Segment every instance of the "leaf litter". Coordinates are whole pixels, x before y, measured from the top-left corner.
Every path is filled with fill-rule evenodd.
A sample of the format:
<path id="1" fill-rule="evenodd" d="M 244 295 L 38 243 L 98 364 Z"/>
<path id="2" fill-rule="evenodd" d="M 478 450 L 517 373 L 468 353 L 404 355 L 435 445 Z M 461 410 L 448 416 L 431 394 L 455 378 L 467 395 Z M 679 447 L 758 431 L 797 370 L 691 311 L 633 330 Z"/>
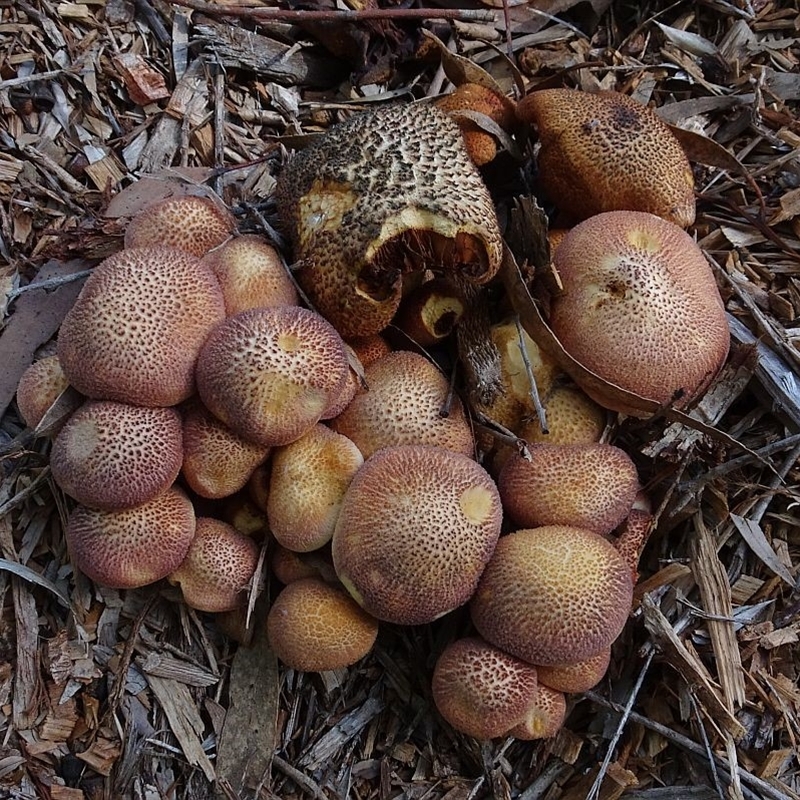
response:
<path id="1" fill-rule="evenodd" d="M 353 2 L 304 4 L 319 20 L 256 0 L 243 4 L 155 0 L 0 0 L 0 282 L 4 314 L 0 336 L 0 598 L 0 796 L 62 800 L 105 798 L 548 798 L 800 798 L 800 595 L 797 588 L 800 557 L 798 342 L 800 338 L 800 10 L 796 3 L 742 0 L 665 5 L 558 0 L 470 3 L 424 9 Z M 467 623 L 462 614 L 414 630 L 384 626 L 374 653 L 351 669 L 315 675 L 284 670 L 270 654 L 263 631 L 264 600 L 253 592 L 252 625 L 193 612 L 165 585 L 123 593 L 95 586 L 71 569 L 61 529 L 70 507 L 48 475 L 46 440 L 27 433 L 11 399 L 20 373 L 32 360 L 52 350 L 54 334 L 86 271 L 120 246 L 124 220 L 150 198 L 175 193 L 218 193 L 237 214 L 242 228 L 277 237 L 270 198 L 285 152 L 365 105 L 437 96 L 468 75 L 512 94 L 519 85 L 621 90 L 650 105 L 675 129 L 694 163 L 698 202 L 694 234 L 715 268 L 737 345 L 727 370 L 699 407 L 686 415 L 619 422 L 614 437 L 633 457 L 658 506 L 655 530 L 640 565 L 635 607 L 601 685 L 572 700 L 566 726 L 552 741 L 479 743 L 453 732 L 433 711 L 428 684 L 435 656 Z M 507 152 L 485 171 L 505 218 L 530 176 Z"/>

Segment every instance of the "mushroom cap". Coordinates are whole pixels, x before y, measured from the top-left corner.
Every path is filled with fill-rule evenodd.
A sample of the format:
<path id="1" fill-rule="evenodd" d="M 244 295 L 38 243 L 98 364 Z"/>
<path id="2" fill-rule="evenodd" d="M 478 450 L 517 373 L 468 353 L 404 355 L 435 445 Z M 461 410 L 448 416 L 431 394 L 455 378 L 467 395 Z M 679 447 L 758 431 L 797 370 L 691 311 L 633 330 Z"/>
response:
<path id="1" fill-rule="evenodd" d="M 179 585 L 185 602 L 197 610 L 209 612 L 220 612 L 232 610 L 245 600 L 245 591 L 252 580 L 258 563 L 259 547 L 251 538 L 238 532 L 229 524 L 219 520 L 206 517 L 198 517 L 195 536 L 182 561 L 168 576 L 169 582 Z"/>
<path id="2" fill-rule="evenodd" d="M 372 335 L 358 338 L 350 339 L 347 341 L 364 369 L 379 358 L 391 352 L 391 348 L 388 342 L 379 334 Z"/>
<path id="3" fill-rule="evenodd" d="M 120 251 L 103 261 L 88 279 L 61 326 L 57 345 L 59 358 L 68 380 L 79 391 L 90 398 L 112 400 L 145 406 L 172 406 L 188 398 L 194 392 L 194 366 L 201 346 L 211 330 L 225 315 L 221 289 L 212 272 L 194 256 L 173 248 L 151 247 Z"/>
<path id="4" fill-rule="evenodd" d="M 254 469 L 268 457 L 270 448 L 248 441 L 237 434 L 212 414 L 198 401 L 183 410 L 183 439 L 184 451 L 182 471 L 185 480 L 192 490 L 202 497 L 216 499 L 230 496 L 246 485 Z"/>
<path id="5" fill-rule="evenodd" d="M 593 532 L 568 526 L 548 526 L 521 530 L 500 538 L 471 602 L 471 616 L 478 631 L 488 642 L 534 665 L 566 664 L 591 657 L 610 645 L 623 629 L 631 606 L 633 589 L 629 567 L 613 545 Z"/>
<path id="6" fill-rule="evenodd" d="M 465 603 L 470 598 L 498 540 L 502 518 L 500 499 L 495 484 L 483 468 L 468 457 L 440 447 L 424 445 L 403 445 L 382 449 L 366 460 L 346 491 L 333 537 L 332 552 L 335 569 L 344 586 L 369 613 L 384 621 L 413 625 L 429 622 Z"/>
<path id="7" fill-rule="evenodd" d="M 344 344 L 335 329 L 317 313 L 299 307 L 278 306 L 248 310 L 228 318 L 213 331 L 202 348 L 197 364 L 196 377 L 200 397 L 210 411 L 244 439 L 266 446 L 278 446 L 296 440 L 316 424 L 348 379 L 349 367 Z"/>
<path id="8" fill-rule="evenodd" d="M 173 247 L 200 257 L 227 240 L 236 229 L 233 217 L 220 201 L 210 197 L 186 195 L 167 198 L 154 203 L 132 218 L 126 229 L 124 244 L 126 249 L 141 247 L 160 246 Z"/>
<path id="9" fill-rule="evenodd" d="M 524 720 L 509 730 L 507 735 L 524 740 L 532 740 L 548 738 L 555 736 L 563 725 L 566 714 L 566 697 L 564 693 L 539 683 L 537 691 L 528 708 Z"/>
<path id="10" fill-rule="evenodd" d="M 313 304 L 347 339 L 380 332 L 389 323 L 400 301 L 403 273 L 417 269 L 441 267 L 483 284 L 495 275 L 501 262 L 502 242 L 493 202 L 474 164 L 469 159 L 458 127 L 446 114 L 431 106 L 409 103 L 359 113 L 334 126 L 290 160 L 278 179 L 276 201 L 294 248 L 295 261 L 301 264 L 295 276 Z"/>
<path id="11" fill-rule="evenodd" d="M 583 366 L 609 382 L 658 403 L 685 406 L 708 386 L 727 358 L 730 338 L 724 307 L 711 270 L 700 248 L 683 229 L 654 215 L 641 212 L 617 211 L 594 216 L 572 229 L 555 252 L 554 262 L 564 285 L 564 292 L 552 300 L 549 324 L 566 351 Z M 640 413 L 584 385 L 583 389 L 602 406 L 626 413 Z M 572 375 L 580 386 L 580 374 Z"/>
<path id="12" fill-rule="evenodd" d="M 33 362 L 23 373 L 17 385 L 16 398 L 20 415 L 27 426 L 31 428 L 36 428 L 48 410 L 59 396 L 68 388 L 69 383 L 64 373 L 57 355 L 50 355 Z"/>
<path id="13" fill-rule="evenodd" d="M 363 370 L 368 389 L 358 392 L 344 411 L 330 423 L 335 430 L 351 439 L 367 459 L 382 447 L 406 444 L 424 444 L 440 446 L 470 456 L 474 447 L 472 431 L 460 399 L 453 396 L 448 417 L 443 417 L 440 413 L 449 396 L 449 381 L 426 357 L 409 351 L 397 351 L 387 354 Z"/>
<path id="14" fill-rule="evenodd" d="M 305 552 L 318 549 L 331 540 L 344 495 L 354 476 L 365 460 L 355 444 L 346 437 L 319 423 L 296 441 L 277 449 L 273 455 L 267 508 L 270 529 L 278 543 L 294 551 Z"/>
<path id="15" fill-rule="evenodd" d="M 109 512 L 77 506 L 70 516 L 64 533 L 73 564 L 98 585 L 121 589 L 136 588 L 155 582 L 169 575 L 183 560 L 194 537 L 196 523 L 194 509 L 188 497 L 179 488 L 171 487 L 150 501 L 130 509 Z"/>
<path id="16" fill-rule="evenodd" d="M 50 461 L 53 478 L 63 491 L 85 506 L 108 511 L 125 509 L 147 502 L 171 486 L 179 474 L 183 451 L 180 414 L 173 408 L 148 408 L 110 401 L 87 400 L 68 420 L 54 441 Z"/>
<path id="17" fill-rule="evenodd" d="M 316 578 L 304 578 L 292 582 L 283 588 L 273 603 L 267 618 L 267 633 L 270 644 L 277 657 L 287 666 L 297 670 L 317 672 L 342 668 L 357 662 L 371 650 L 378 633 L 378 622 L 360 607 L 348 594 Z"/>
<path id="18" fill-rule="evenodd" d="M 202 260 L 215 273 L 223 292 L 227 315 L 230 316 L 250 308 L 280 305 L 298 305 L 297 291 L 283 264 L 279 252 L 260 236 L 251 234 L 237 237 L 228 241 L 206 254 Z"/>
<path id="19" fill-rule="evenodd" d="M 539 178 L 549 197 L 562 210 L 581 220 L 606 211 L 626 209 L 653 213 L 683 227 L 691 225 L 695 217 L 694 179 L 690 164 L 679 142 L 667 125 L 649 108 L 625 95 L 611 91 L 592 93 L 572 89 L 561 88 L 534 91 L 517 104 L 517 116 L 538 128 L 541 146 L 538 158 Z"/>
<path id="20" fill-rule="evenodd" d="M 575 386 L 555 385 L 543 400 L 545 406 L 548 433 L 543 433 L 537 417 L 534 415 L 522 420 L 516 432 L 519 436 L 532 444 L 570 445 L 577 444 L 587 444 L 599 442 L 605 429 L 607 410 L 595 402 L 583 391 Z"/>
<path id="21" fill-rule="evenodd" d="M 630 457 L 622 449 L 606 444 L 593 443 L 572 445 L 531 444 L 529 460 L 516 453 L 509 457 L 499 475 L 498 486 L 506 514 L 516 525 L 527 528 L 551 525 L 569 525 L 586 529 L 602 535 L 609 533 L 623 521 L 630 511 L 639 488 L 637 470 Z"/>
<path id="22" fill-rule="evenodd" d="M 457 640 L 447 645 L 437 660 L 432 677 L 432 695 L 438 711 L 452 727 L 467 735 L 484 740 L 506 735 L 509 729 L 522 721 L 537 690 L 537 668 L 502 651 L 476 636 Z"/>
<path id="23" fill-rule="evenodd" d="M 588 691 L 599 683 L 607 672 L 611 655 L 611 648 L 609 647 L 590 657 L 571 664 L 543 666 L 537 667 L 540 683 L 560 692 L 569 693 L 582 693 Z"/>
<path id="24" fill-rule="evenodd" d="M 424 348 L 430 347 L 439 343 L 449 336 L 465 312 L 466 308 L 464 299 L 452 283 L 440 278 L 433 278 L 405 295 L 392 323 L 400 329 L 417 345 Z"/>

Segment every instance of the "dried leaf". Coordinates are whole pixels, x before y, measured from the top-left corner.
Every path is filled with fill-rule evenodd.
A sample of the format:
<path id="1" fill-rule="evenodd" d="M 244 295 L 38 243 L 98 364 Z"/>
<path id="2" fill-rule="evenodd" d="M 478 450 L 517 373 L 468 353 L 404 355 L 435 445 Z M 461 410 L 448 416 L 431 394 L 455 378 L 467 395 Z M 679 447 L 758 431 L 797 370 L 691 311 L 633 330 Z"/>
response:
<path id="1" fill-rule="evenodd" d="M 451 52 L 441 40 L 429 31 L 422 29 L 423 35 L 438 46 L 441 54 L 442 66 L 447 77 L 456 87 L 466 83 L 475 83 L 504 96 L 505 92 L 490 74 L 481 67 L 464 57 Z"/>
<path id="2" fill-rule="evenodd" d="M 665 25 L 656 20 L 656 23 L 667 39 L 683 51 L 692 55 L 699 56 L 716 55 L 719 53 L 718 48 L 707 39 L 697 34 L 684 30 Z"/>
<path id="3" fill-rule="evenodd" d="M 765 535 L 759 523 L 753 521 L 741 516 L 731 513 L 729 518 L 752 551 L 762 562 L 765 566 L 791 586 L 795 588 L 796 580 L 777 555 Z"/>
<path id="4" fill-rule="evenodd" d="M 724 147 L 712 139 L 701 134 L 670 124 L 669 126 L 673 133 L 677 137 L 689 160 L 727 170 L 735 174 L 749 176 L 748 171 L 738 159 Z"/>

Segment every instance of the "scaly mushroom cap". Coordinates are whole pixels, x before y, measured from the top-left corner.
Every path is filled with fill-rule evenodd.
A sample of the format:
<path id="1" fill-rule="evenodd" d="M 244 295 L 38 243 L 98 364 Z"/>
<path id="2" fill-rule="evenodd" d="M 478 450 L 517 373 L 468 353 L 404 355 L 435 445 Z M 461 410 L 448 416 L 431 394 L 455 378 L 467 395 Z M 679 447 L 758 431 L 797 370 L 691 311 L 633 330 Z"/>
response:
<path id="1" fill-rule="evenodd" d="M 270 644 L 277 657 L 287 666 L 297 670 L 317 672 L 342 668 L 357 662 L 371 650 L 378 633 L 378 622 L 361 608 L 349 595 L 317 578 L 302 578 L 285 586 L 274 601 L 267 618 L 267 633 Z"/>
<path id="2" fill-rule="evenodd" d="M 623 629 L 631 606 L 633 588 L 628 565 L 614 547 L 602 537 L 590 531 L 566 526 L 549 526 L 533 529 L 524 529 L 501 538 L 472 598 L 471 613 L 476 628 L 487 641 L 515 656 L 536 665 L 565 664 L 591 657 L 609 646 Z"/>
<path id="3" fill-rule="evenodd" d="M 505 512 L 516 525 L 527 528 L 551 525 L 569 525 L 590 530 L 602 535 L 610 532 L 622 522 L 630 511 L 639 488 L 636 468 L 631 459 L 623 450 L 608 444 L 561 445 L 540 444 L 530 446 L 530 460 L 515 453 L 508 458 L 499 475 L 498 485 Z"/>
<path id="4" fill-rule="evenodd" d="M 18 383 L 16 395 L 17 405 L 21 416 L 26 425 L 35 429 L 53 403 L 68 387 L 69 383 L 64 373 L 57 355 L 51 355 L 34 362 L 24 371 Z"/>
<path id="5" fill-rule="evenodd" d="M 599 683 L 606 673 L 610 662 L 611 649 L 610 647 L 593 656 L 571 664 L 561 665 L 541 666 L 537 668 L 540 683 L 560 692 L 569 693 L 582 693 L 588 691 Z"/>
<path id="6" fill-rule="evenodd" d="M 440 447 L 407 445 L 385 448 L 366 460 L 347 489 L 333 537 L 333 562 L 339 578 L 356 600 L 370 613 L 384 621 L 414 625 L 432 621 L 469 600 L 498 540 L 502 518 L 501 504 L 495 484 L 483 468 L 468 457 Z"/>
<path id="7" fill-rule="evenodd" d="M 172 487 L 147 503 L 126 510 L 109 512 L 77 506 L 70 516 L 65 532 L 65 536 L 73 564 L 98 585 L 119 589 L 136 588 L 155 582 L 169 575 L 183 560 L 194 537 L 196 524 L 194 509 L 188 497 L 178 488 Z"/>
<path id="8" fill-rule="evenodd" d="M 459 397 L 453 397 L 449 415 L 444 417 L 440 413 L 449 395 L 449 381 L 426 357 L 409 351 L 395 351 L 379 359 L 366 368 L 364 374 L 368 388 L 357 393 L 345 410 L 330 423 L 333 428 L 352 440 L 367 459 L 380 448 L 403 444 L 421 444 L 436 445 L 471 456 L 474 446 L 472 431 Z"/>
<path id="9" fill-rule="evenodd" d="M 560 386 L 556 385 L 543 399 L 546 415 L 548 434 L 543 433 L 537 417 L 532 415 L 522 421 L 516 431 L 520 437 L 533 444 L 557 444 L 561 445 L 586 444 L 599 442 L 605 429 L 607 412 L 603 407 L 591 400 L 586 393 L 574 386 Z"/>
<path id="10" fill-rule="evenodd" d="M 378 359 L 392 351 L 388 342 L 379 334 L 371 334 L 373 335 L 348 340 L 347 344 L 351 347 L 356 356 L 360 362 L 362 367 L 365 368 Z"/>
<path id="11" fill-rule="evenodd" d="M 258 235 L 243 235 L 226 242 L 205 255 L 202 260 L 213 271 L 221 286 L 224 296 L 227 315 L 230 316 L 251 308 L 298 304 L 298 295 L 294 285 L 283 266 L 280 255 L 275 248 Z"/>
<path id="12" fill-rule="evenodd" d="M 695 217 L 694 181 L 691 167 L 681 146 L 669 127 L 646 106 L 620 93 L 609 91 L 593 93 L 562 88 L 534 91 L 517 105 L 517 117 L 538 127 L 541 148 L 538 157 L 539 177 L 551 200 L 563 211 L 581 220 L 602 212 L 623 209 L 650 212 L 684 227 L 692 224 Z"/>
<path id="13" fill-rule="evenodd" d="M 597 215 L 573 228 L 558 248 L 553 259 L 564 285 L 564 293 L 552 299 L 550 325 L 566 351 L 578 362 L 607 381 L 655 402 L 682 407 L 698 396 L 717 374 L 728 354 L 730 336 L 723 304 L 710 268 L 700 248 L 681 228 L 656 216 L 640 212 L 620 211 Z M 597 402 L 612 410 L 641 415 L 640 411 L 582 386 Z M 572 375 L 580 386 L 580 375 Z"/>
<path id="14" fill-rule="evenodd" d="M 181 196 L 164 199 L 149 206 L 133 218 L 126 229 L 124 244 L 126 249 L 141 247 L 159 246 L 174 247 L 199 257 L 226 241 L 235 229 L 235 222 L 231 214 L 221 203 L 208 197 L 194 196 Z"/>
<path id="15" fill-rule="evenodd" d="M 58 356 L 69 382 L 81 393 L 91 398 L 111 400 L 145 406 L 171 406 L 182 402 L 194 392 L 194 365 L 201 347 L 209 333 L 225 316 L 222 292 L 213 273 L 194 256 L 173 248 L 149 247 L 121 251 L 103 261 L 86 282 L 76 302 L 63 321 L 58 338 Z"/>
<path id="16" fill-rule="evenodd" d="M 467 155 L 458 126 L 445 113 L 424 104 L 390 106 L 360 113 L 333 127 L 290 160 L 277 181 L 277 205 L 294 248 L 297 279 L 315 307 L 347 338 L 366 336 L 383 330 L 394 315 L 400 300 L 403 273 L 414 269 L 443 267 L 479 284 L 489 281 L 500 267 L 502 242 L 493 202 L 476 168 Z"/>
<path id="17" fill-rule="evenodd" d="M 266 459 L 269 453 L 269 448 L 244 439 L 213 415 L 200 402 L 188 405 L 183 414 L 183 436 L 184 452 L 182 470 L 184 478 L 192 490 L 202 497 L 216 499 L 230 496 L 246 485 L 254 469 Z"/>
<path id="18" fill-rule="evenodd" d="M 64 492 L 88 507 L 109 511 L 129 508 L 151 500 L 172 485 L 179 473 L 183 452 L 180 414 L 174 408 L 147 408 L 109 401 L 93 401 L 89 400 L 76 410 L 60 431 L 53 444 L 50 461 L 53 477 Z"/>
<path id="19" fill-rule="evenodd" d="M 318 549 L 331 539 L 344 495 L 354 476 L 363 463 L 363 456 L 352 441 L 321 424 L 317 424 L 297 441 L 277 449 L 273 455 L 271 475 L 267 504 L 267 513 L 271 532 L 279 543 L 293 551 L 306 552 Z"/>
<path id="20" fill-rule="evenodd" d="M 230 524 L 211 518 L 199 517 L 194 538 L 182 561 L 168 576 L 169 582 L 179 585 L 185 602 L 197 610 L 209 612 L 220 612 L 232 610 L 244 601 L 246 590 L 254 575 L 258 560 L 259 548 L 251 538 L 238 532 Z"/>
<path id="21" fill-rule="evenodd" d="M 508 731 L 508 735 L 522 740 L 532 740 L 548 738 L 555 736 L 563 725 L 566 714 L 566 697 L 564 693 L 540 683 L 533 699 L 528 708 L 524 720 Z"/>
<path id="22" fill-rule="evenodd" d="M 203 402 L 210 411 L 244 439 L 266 446 L 278 446 L 296 440 L 316 424 L 348 379 L 349 366 L 343 342 L 332 326 L 318 314 L 300 307 L 280 306 L 249 310 L 228 318 L 213 331 L 200 352 L 196 372 L 198 391 Z"/>
<path id="23" fill-rule="evenodd" d="M 452 642 L 443 650 L 436 663 L 432 678 L 432 695 L 437 708 L 448 723 L 464 734 L 483 740 L 503 736 L 514 726 L 523 720 L 537 690 L 537 668 L 500 650 L 477 637 L 469 637 Z"/>

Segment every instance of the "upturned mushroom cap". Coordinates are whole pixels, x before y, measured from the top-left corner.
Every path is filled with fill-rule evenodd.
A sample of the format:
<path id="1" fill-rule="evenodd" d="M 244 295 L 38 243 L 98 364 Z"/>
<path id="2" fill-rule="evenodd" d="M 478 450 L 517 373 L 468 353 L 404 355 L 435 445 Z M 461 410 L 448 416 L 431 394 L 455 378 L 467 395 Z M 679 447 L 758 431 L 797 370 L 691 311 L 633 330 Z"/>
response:
<path id="1" fill-rule="evenodd" d="M 210 411 L 244 439 L 266 446 L 278 446 L 296 440 L 317 423 L 348 378 L 349 367 L 343 342 L 333 327 L 318 314 L 300 307 L 281 306 L 249 310 L 228 318 L 212 332 L 201 350 L 196 369 L 198 391 L 203 402 Z"/>
<path id="2" fill-rule="evenodd" d="M 25 424 L 31 428 L 36 428 L 52 404 L 68 387 L 69 383 L 64 373 L 57 355 L 51 355 L 40 359 L 34 362 L 25 370 L 20 379 L 17 387 L 16 398 L 19 412 Z"/>
<path id="3" fill-rule="evenodd" d="M 218 280 L 224 294 L 226 311 L 229 316 L 251 308 L 298 304 L 298 295 L 294 285 L 283 266 L 280 255 L 276 249 L 258 235 L 243 235 L 228 241 L 206 254 L 201 260 L 211 268 Z"/>
<path id="4" fill-rule="evenodd" d="M 565 290 L 551 302 L 550 324 L 561 345 L 575 360 L 604 380 L 654 402 L 682 407 L 697 397 L 711 382 L 727 358 L 730 336 L 724 308 L 712 272 L 700 248 L 681 228 L 654 215 L 640 212 L 618 211 L 597 215 L 570 230 L 553 257 Z M 613 410 L 641 415 L 641 411 L 583 384 L 582 388 L 600 404 Z M 581 385 L 581 375 L 572 376 Z"/>
<path id="5" fill-rule="evenodd" d="M 392 324 L 397 327 L 418 346 L 426 348 L 440 343 L 450 335 L 465 312 L 465 301 L 452 284 L 442 279 L 433 278 L 415 289 L 404 297 Z"/>
<path id="6" fill-rule="evenodd" d="M 108 511 L 125 509 L 147 502 L 170 487 L 178 476 L 183 455 L 180 414 L 174 408 L 147 408 L 109 401 L 90 401 L 75 411 L 54 440 L 50 460 L 53 478 L 63 491 L 84 505 Z"/>
<path id="7" fill-rule="evenodd" d="M 209 612 L 219 612 L 233 610 L 245 600 L 245 592 L 255 573 L 260 549 L 251 538 L 236 531 L 231 525 L 216 519 L 199 517 L 194 539 L 180 564 L 168 576 L 169 582 L 179 585 L 186 604 L 198 610 Z"/>
<path id="8" fill-rule="evenodd" d="M 317 424 L 297 441 L 277 449 L 273 455 L 267 509 L 270 529 L 278 542 L 291 550 L 305 552 L 318 549 L 331 539 L 344 495 L 354 476 L 363 463 L 363 456 L 352 441 L 321 424 Z"/>
<path id="9" fill-rule="evenodd" d="M 174 247 L 199 257 L 226 241 L 236 228 L 233 217 L 220 201 L 200 196 L 181 196 L 168 198 L 152 204 L 134 217 L 126 229 L 124 244 L 126 249 L 141 247 L 161 246 Z"/>
<path id="10" fill-rule="evenodd" d="M 606 444 L 559 445 L 541 444 L 529 446 L 530 460 L 515 453 L 508 458 L 499 475 L 498 485 L 505 512 L 516 525 L 529 528 L 550 525 L 569 525 L 586 529 L 602 535 L 615 529 L 629 513 L 639 488 L 636 468 L 629 456 L 622 449 Z"/>
<path id="11" fill-rule="evenodd" d="M 438 445 L 466 455 L 472 455 L 474 444 L 471 428 L 460 399 L 453 396 L 449 416 L 443 417 L 440 412 L 448 399 L 449 385 L 447 378 L 425 357 L 409 351 L 395 351 L 377 360 L 364 370 L 367 389 L 357 393 L 345 410 L 329 424 L 336 430 L 351 439 L 367 459 L 380 448 L 403 444 L 419 444 Z"/>
<path id="12" fill-rule="evenodd" d="M 502 651 L 477 637 L 469 637 L 454 641 L 445 648 L 437 660 L 432 677 L 432 695 L 438 711 L 452 727 L 467 735 L 484 740 L 506 735 L 511 728 L 523 720 L 537 690 L 537 668 Z"/>
<path id="13" fill-rule="evenodd" d="M 601 536 L 586 530 L 564 526 L 549 526 L 533 529 L 524 529 L 501 538 L 471 601 L 472 618 L 479 633 L 490 643 L 532 664 L 549 665 L 575 662 L 595 655 L 612 643 L 624 627 L 632 602 L 632 584 L 629 567 L 613 546 Z"/>
<path id="14" fill-rule="evenodd" d="M 184 449 L 182 472 L 187 483 L 194 492 L 202 497 L 216 499 L 230 496 L 246 485 L 254 469 L 268 457 L 270 448 L 248 441 L 237 434 L 212 414 L 200 402 L 189 404 L 183 413 L 183 441 Z"/>
<path id="15" fill-rule="evenodd" d="M 188 497 L 178 488 L 172 487 L 147 503 L 126 510 L 108 512 L 77 506 L 71 514 L 65 530 L 65 536 L 73 564 L 95 583 L 112 588 L 136 588 L 155 582 L 169 575 L 183 560 L 194 537 L 196 524 L 194 509 Z"/>
<path id="16" fill-rule="evenodd" d="M 607 672 L 611 654 L 610 647 L 593 656 L 571 664 L 561 665 L 541 666 L 537 668 L 540 683 L 560 692 L 569 693 L 580 693 L 588 691 L 599 683 Z"/>
<path id="17" fill-rule="evenodd" d="M 386 107 L 360 113 L 337 125 L 292 158 L 279 177 L 276 200 L 294 248 L 298 282 L 309 295 L 311 302 L 347 339 L 377 333 L 387 326 L 400 302 L 403 273 L 416 269 L 443 267 L 477 283 L 486 283 L 497 272 L 501 260 L 502 242 L 493 203 L 474 164 L 469 159 L 459 129 L 447 115 L 432 106 L 413 104 Z"/>
<path id="18" fill-rule="evenodd" d="M 382 449 L 366 460 L 347 490 L 334 533 L 332 550 L 335 569 L 344 586 L 367 611 L 383 621 L 413 625 L 432 621 L 469 600 L 498 540 L 502 518 L 500 499 L 495 484 L 483 468 L 468 457 L 440 447 L 408 445 Z"/>
<path id="19" fill-rule="evenodd" d="M 267 632 L 270 645 L 279 659 L 287 666 L 297 670 L 318 672 L 346 667 L 360 660 L 371 650 L 378 633 L 378 621 L 365 612 L 348 594 L 316 578 L 304 578 L 290 583 L 282 589 L 269 611 L 267 622 Z"/>
<path id="20" fill-rule="evenodd" d="M 518 118 L 537 126 L 541 145 L 538 161 L 540 179 L 551 200 L 563 211 L 581 220 L 606 211 L 625 209 L 650 212 L 684 227 L 693 223 L 695 216 L 694 181 L 691 167 L 680 144 L 669 128 L 648 107 L 620 93 L 609 91 L 594 93 L 561 88 L 536 91 L 521 100 L 517 107 Z"/>
<path id="21" fill-rule="evenodd" d="M 213 273 L 194 256 L 173 248 L 150 247 L 120 251 L 102 262 L 86 282 L 76 302 L 63 321 L 58 338 L 58 356 L 67 379 L 79 391 L 90 398 L 112 400 L 145 406 L 171 406 L 182 402 L 194 392 L 194 366 L 201 346 L 210 332 L 225 316 L 222 292 Z"/>
<path id="22" fill-rule="evenodd" d="M 566 714 L 566 697 L 564 693 L 540 683 L 536 693 L 526 712 L 525 718 L 508 732 L 509 736 L 524 740 L 532 740 L 550 738 L 556 735 L 563 725 Z"/>

